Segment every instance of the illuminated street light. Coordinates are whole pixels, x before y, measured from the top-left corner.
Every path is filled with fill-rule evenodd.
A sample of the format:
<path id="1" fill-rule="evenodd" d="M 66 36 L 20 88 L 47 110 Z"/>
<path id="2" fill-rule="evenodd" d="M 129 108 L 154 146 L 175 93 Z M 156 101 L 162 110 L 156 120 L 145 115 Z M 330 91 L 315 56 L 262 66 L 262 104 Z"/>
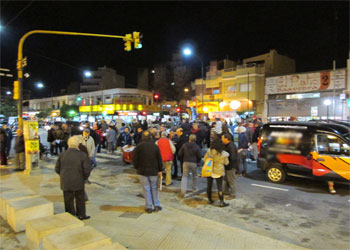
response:
<path id="1" fill-rule="evenodd" d="M 236 100 L 230 102 L 230 106 L 233 110 L 237 110 L 241 105 L 242 104 L 238 101 L 234 101 Z"/>
<path id="2" fill-rule="evenodd" d="M 92 75 L 91 71 L 86 71 L 85 70 L 84 75 L 86 78 L 90 78 Z"/>
<path id="3" fill-rule="evenodd" d="M 185 92 L 189 92 L 189 89 L 187 88 L 184 89 Z"/>
<path id="4" fill-rule="evenodd" d="M 174 86 L 175 84 L 175 82 L 172 82 L 171 85 Z"/>
<path id="5" fill-rule="evenodd" d="M 151 73 L 154 74 L 155 72 L 155 70 L 152 70 Z"/>
<path id="6" fill-rule="evenodd" d="M 11 95 L 13 93 L 10 91 L 6 91 L 6 95 Z"/>
<path id="7" fill-rule="evenodd" d="M 183 50 L 183 54 L 186 56 L 190 56 L 192 54 L 192 50 L 190 48 L 186 48 Z"/>
<path id="8" fill-rule="evenodd" d="M 44 84 L 41 82 L 39 82 L 35 84 L 37 88 L 41 89 L 44 88 Z"/>

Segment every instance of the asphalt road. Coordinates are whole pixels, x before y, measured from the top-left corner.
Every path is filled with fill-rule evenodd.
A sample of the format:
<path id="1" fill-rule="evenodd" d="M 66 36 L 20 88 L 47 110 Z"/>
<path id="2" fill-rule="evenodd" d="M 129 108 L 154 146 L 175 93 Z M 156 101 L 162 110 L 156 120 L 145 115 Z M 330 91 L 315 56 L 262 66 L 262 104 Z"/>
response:
<path id="1" fill-rule="evenodd" d="M 164 188 L 160 195 L 162 206 L 169 206 L 232 226 L 237 227 L 270 237 L 313 249 L 350 249 L 350 193 L 349 186 L 336 184 L 337 194 L 332 195 L 328 193 L 327 183 L 294 177 L 290 177 L 282 184 L 276 184 L 268 182 L 263 171 L 257 168 L 255 164 L 248 163 L 247 177 L 237 177 L 237 197 L 233 200 L 226 200 L 231 206 L 223 208 L 207 204 L 206 192 L 206 182 L 205 178 L 199 178 L 198 183 L 199 192 L 193 193 L 188 193 L 185 199 L 181 199 L 176 196 L 180 188 L 180 181 L 174 181 L 173 185 Z M 113 159 L 107 158 L 103 154 L 98 156 L 98 166 L 93 172 L 90 178 L 94 184 L 104 188 L 109 189 L 122 185 L 126 185 L 140 196 L 140 185 L 137 181 L 137 175 L 131 165 L 125 165 L 118 155 Z M 114 175 L 125 175 L 124 181 L 120 183 L 115 183 Z M 41 131 L 42 142 L 46 141 L 46 132 Z M 50 162 L 54 162 L 54 158 Z"/>

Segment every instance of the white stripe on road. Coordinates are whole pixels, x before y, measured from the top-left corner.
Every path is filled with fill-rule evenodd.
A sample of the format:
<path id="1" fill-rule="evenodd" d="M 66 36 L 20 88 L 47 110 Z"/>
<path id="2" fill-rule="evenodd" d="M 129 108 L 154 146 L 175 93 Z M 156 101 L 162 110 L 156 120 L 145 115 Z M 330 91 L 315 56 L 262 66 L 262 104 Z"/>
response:
<path id="1" fill-rule="evenodd" d="M 274 187 L 268 186 L 256 184 L 252 184 L 250 185 L 255 186 L 267 188 L 278 190 L 285 191 L 290 191 L 287 189 L 278 188 Z"/>

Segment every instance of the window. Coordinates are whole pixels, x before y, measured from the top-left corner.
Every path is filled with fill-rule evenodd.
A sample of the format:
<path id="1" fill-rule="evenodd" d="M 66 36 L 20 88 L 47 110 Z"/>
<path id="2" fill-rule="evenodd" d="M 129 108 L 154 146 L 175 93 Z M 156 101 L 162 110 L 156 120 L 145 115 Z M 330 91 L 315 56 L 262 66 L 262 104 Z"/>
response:
<path id="1" fill-rule="evenodd" d="M 240 92 L 247 92 L 248 90 L 248 83 L 244 84 L 240 84 Z M 250 83 L 249 86 L 249 91 L 251 91 L 252 87 L 252 83 Z"/>
<path id="2" fill-rule="evenodd" d="M 213 95 L 218 94 L 220 94 L 220 89 L 213 89 Z"/>
<path id="3" fill-rule="evenodd" d="M 230 86 L 227 88 L 227 92 L 236 92 L 236 86 Z"/>
<path id="4" fill-rule="evenodd" d="M 319 154 L 343 155 L 348 156 L 349 156 L 350 150 L 350 149 L 349 145 L 338 137 L 333 135 L 327 134 L 319 134 L 315 136 L 317 136 L 317 140 L 316 147 Z"/>

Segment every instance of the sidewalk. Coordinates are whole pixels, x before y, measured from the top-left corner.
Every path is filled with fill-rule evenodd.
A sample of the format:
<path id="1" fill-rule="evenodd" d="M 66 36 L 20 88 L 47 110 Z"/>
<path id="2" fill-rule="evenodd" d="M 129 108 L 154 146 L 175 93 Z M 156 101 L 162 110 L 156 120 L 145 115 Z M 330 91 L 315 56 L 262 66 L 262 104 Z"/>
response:
<path id="1" fill-rule="evenodd" d="M 87 205 L 87 214 L 91 216 L 91 220 L 85 220 L 84 223 L 109 236 L 113 242 L 118 242 L 128 248 L 133 249 L 270 249 L 306 249 L 299 246 L 277 240 L 223 224 L 164 205 L 162 211 L 150 214 L 144 213 L 144 199 L 139 196 L 141 188 L 136 175 L 131 174 L 130 166 L 124 167 L 116 164 L 116 160 L 121 156 L 110 156 L 104 155 L 97 161 L 103 163 L 92 174 L 90 180 L 92 184 L 85 186 L 90 199 Z M 42 169 L 33 169 L 31 176 L 25 176 L 21 173 L 12 172 L 11 168 L 0 168 L 0 191 L 30 189 L 54 203 L 55 214 L 64 212 L 63 197 L 62 192 L 59 187 L 59 176 L 54 173 L 54 160 L 46 163 L 42 162 Z M 25 233 L 15 235 L 21 246 L 25 246 Z M 7 242 L 1 233 L 1 243 Z M 217 208 L 217 213 L 222 213 L 221 208 Z M 5 244 L 4 249 L 16 249 L 8 248 Z M 160 195 L 170 195 L 168 192 Z M 111 163 L 107 162 L 110 157 Z"/>

